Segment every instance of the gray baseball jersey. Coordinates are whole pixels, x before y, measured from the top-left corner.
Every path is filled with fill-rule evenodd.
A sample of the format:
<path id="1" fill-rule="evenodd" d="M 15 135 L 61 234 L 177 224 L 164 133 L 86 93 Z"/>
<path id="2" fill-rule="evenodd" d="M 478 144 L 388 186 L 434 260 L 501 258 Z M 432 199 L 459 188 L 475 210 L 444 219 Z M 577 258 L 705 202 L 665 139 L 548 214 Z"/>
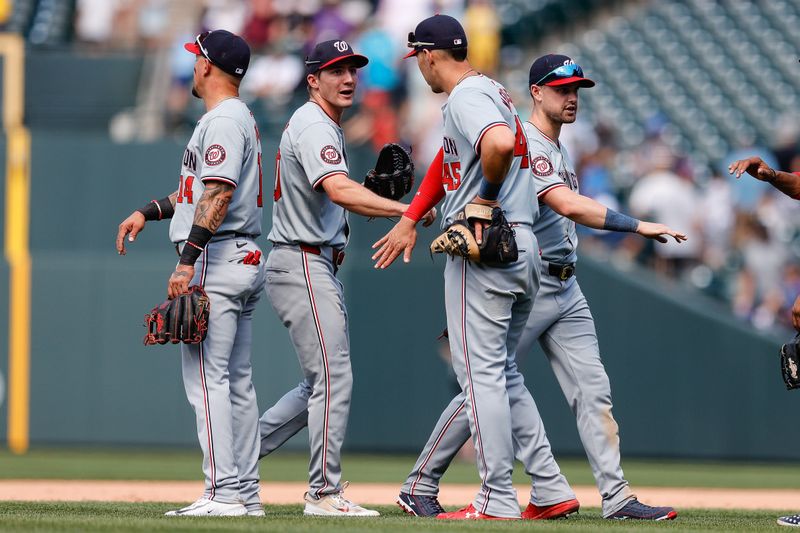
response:
<path id="1" fill-rule="evenodd" d="M 276 172 L 274 194 L 273 226 L 268 238 L 273 242 L 288 244 L 301 243 L 342 247 L 347 243 L 347 211 L 333 202 L 321 188 L 321 183 L 327 178 L 336 174 L 348 174 L 344 135 L 340 126 L 328 116 L 320 106 L 313 102 L 307 102 L 293 114 L 283 133 L 276 159 Z"/>
<path id="2" fill-rule="evenodd" d="M 516 352 L 527 355 L 538 340 L 576 417 L 578 431 L 602 497 L 603 515 L 607 517 L 621 509 L 634 495 L 624 477 L 620 463 L 618 427 L 613 417 L 610 384 L 601 361 L 594 322 L 587 302 L 575 277 L 562 280 L 548 272 L 547 263 L 543 261 L 539 291 Z M 556 463 L 537 408 L 513 360 L 506 365 L 506 382 L 516 385 L 508 387 L 512 410 L 513 432 L 516 457 L 523 463 L 532 481 L 530 501 L 539 507 L 574 499 L 575 495 Z M 576 239 L 573 221 L 559 215 L 540 200 L 554 188 L 566 185 L 577 192 L 577 180 L 565 149 L 544 135 L 530 123 L 525 123 L 540 202 L 540 217 L 533 227 L 541 246 L 543 260 L 562 264 L 576 261 Z M 470 425 L 465 409 L 466 397 L 462 392 L 446 407 L 402 489 L 404 493 L 434 497 L 438 492 L 439 481 L 454 457 L 469 437 Z M 516 415 L 515 406 L 528 406 L 526 418 Z"/>
<path id="3" fill-rule="evenodd" d="M 183 378 L 186 395 L 195 413 L 198 438 L 204 456 L 205 498 L 227 503 L 244 503 L 249 510 L 262 510 L 259 493 L 258 456 L 259 449 L 257 400 L 251 377 L 251 337 L 253 312 L 265 286 L 265 267 L 260 248 L 253 237 L 261 232 L 261 143 L 256 124 L 247 106 L 235 97 L 223 101 L 200 119 L 184 153 L 179 193 L 170 229 L 170 239 L 180 244 L 187 238 L 194 219 L 195 207 L 204 190 L 203 183 L 212 180 L 228 183 L 236 187 L 223 222 L 195 264 L 195 275 L 190 283 L 204 288 L 210 300 L 209 326 L 206 340 L 200 345 L 181 345 Z"/>
<path id="4" fill-rule="evenodd" d="M 182 162 L 180 179 L 174 214 L 170 226 L 170 239 L 176 243 L 186 240 L 193 224 L 196 202 L 204 192 L 204 183 L 208 181 L 220 181 L 236 187 L 225 217 L 216 234 L 239 233 L 257 236 L 261 234 L 262 194 L 261 146 L 260 137 L 253 115 L 244 103 L 237 98 L 229 98 L 221 102 L 200 119 L 185 150 Z"/>
<path id="5" fill-rule="evenodd" d="M 466 399 L 465 411 L 476 448 L 478 472 L 481 478 L 481 487 L 473 503 L 477 511 L 497 517 L 519 518 L 520 512 L 511 479 L 514 455 L 512 433 L 513 419 L 528 419 L 526 406 L 513 407 L 512 383 L 506 379 L 504 368 L 515 356 L 516 346 L 531 309 L 538 285 L 538 246 L 531 227 L 538 214 L 524 130 L 508 93 L 495 81 L 480 75 L 467 78 L 455 86 L 444 107 L 444 162 L 443 181 L 446 192 L 443 209 L 443 223 L 446 227 L 463 207 L 477 195 L 483 178 L 479 147 L 487 132 L 496 127 L 509 127 L 518 141 L 510 169 L 504 180 L 498 199 L 510 222 L 518 224 L 515 235 L 520 252 L 518 261 L 501 267 L 493 267 L 459 258 L 445 262 L 445 299 L 452 366 Z"/>
<path id="6" fill-rule="evenodd" d="M 524 127 L 528 138 L 532 169 L 534 176 L 539 203 L 540 216 L 534 227 L 542 252 L 542 259 L 559 264 L 574 263 L 577 258 L 576 248 L 578 240 L 574 221 L 555 213 L 541 199 L 555 188 L 566 186 L 578 194 L 578 180 L 565 146 L 557 141 L 549 138 L 530 122 L 526 120 Z"/>
<path id="7" fill-rule="evenodd" d="M 478 194 L 483 175 L 480 158 L 480 144 L 487 132 L 495 127 L 508 127 L 516 134 L 517 144 L 511 168 L 502 186 L 498 199 L 509 222 L 532 225 L 537 215 L 536 205 L 530 202 L 534 192 L 524 131 L 520 119 L 506 90 L 500 84 L 485 76 L 479 75 L 466 78 L 454 88 L 443 108 L 444 120 L 443 161 L 443 182 L 446 194 L 442 208 L 442 229 L 452 224 L 457 213 Z"/>
<path id="8" fill-rule="evenodd" d="M 332 202 L 320 185 L 327 178 L 336 174 L 348 174 L 344 140 L 341 129 L 316 103 L 307 102 L 294 113 L 284 131 L 277 157 L 272 229 L 268 238 L 275 244 L 267 260 L 267 294 L 279 318 L 287 327 L 304 374 L 304 381 L 263 414 L 260 421 L 261 455 L 265 455 L 277 447 L 304 425 L 308 424 L 311 455 L 309 467 L 309 494 L 316 498 L 341 492 L 341 450 L 348 420 L 352 386 L 348 321 L 342 284 L 336 276 L 340 249 L 346 244 L 348 231 L 346 211 Z"/>

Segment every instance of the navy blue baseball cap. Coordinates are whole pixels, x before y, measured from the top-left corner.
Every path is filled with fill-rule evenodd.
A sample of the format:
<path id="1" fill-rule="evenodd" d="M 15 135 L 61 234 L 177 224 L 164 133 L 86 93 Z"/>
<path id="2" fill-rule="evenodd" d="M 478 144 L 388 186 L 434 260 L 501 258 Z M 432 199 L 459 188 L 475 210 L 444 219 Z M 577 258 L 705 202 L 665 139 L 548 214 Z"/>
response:
<path id="1" fill-rule="evenodd" d="M 578 83 L 580 87 L 585 87 L 587 88 L 595 86 L 595 82 L 585 77 L 582 68 L 569 57 L 565 55 L 555 54 L 550 54 L 537 58 L 533 63 L 529 72 L 529 86 L 536 85 L 559 86 L 574 83 Z"/>
<path id="2" fill-rule="evenodd" d="M 201 55 L 225 72 L 237 78 L 242 78 L 246 73 L 250 60 L 250 49 L 247 43 L 240 37 L 226 30 L 214 30 L 204 32 L 198 35 L 193 43 L 185 43 L 184 48 L 195 55 Z"/>
<path id="3" fill-rule="evenodd" d="M 415 31 L 408 34 L 408 47 L 413 49 L 403 58 L 415 56 L 419 51 L 424 50 L 467 48 L 467 37 L 462 25 L 454 18 L 447 15 L 437 14 L 420 22 L 416 27 Z"/>
<path id="4" fill-rule="evenodd" d="M 327 68 L 341 61 L 350 60 L 356 68 L 361 68 L 368 64 L 369 60 L 366 56 L 356 54 L 345 40 L 338 39 L 321 42 L 316 44 L 310 55 L 306 57 L 305 62 L 306 70 L 307 74 L 313 74 L 320 70 Z"/>

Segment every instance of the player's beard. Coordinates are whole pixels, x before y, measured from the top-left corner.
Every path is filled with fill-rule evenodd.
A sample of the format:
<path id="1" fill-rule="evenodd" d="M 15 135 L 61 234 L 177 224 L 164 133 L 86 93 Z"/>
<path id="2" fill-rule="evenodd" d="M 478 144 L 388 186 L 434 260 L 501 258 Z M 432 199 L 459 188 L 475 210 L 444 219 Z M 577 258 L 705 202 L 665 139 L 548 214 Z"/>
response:
<path id="1" fill-rule="evenodd" d="M 202 99 L 202 98 L 198 92 L 197 93 L 197 89 L 195 85 L 193 85 L 191 93 L 195 98 Z"/>

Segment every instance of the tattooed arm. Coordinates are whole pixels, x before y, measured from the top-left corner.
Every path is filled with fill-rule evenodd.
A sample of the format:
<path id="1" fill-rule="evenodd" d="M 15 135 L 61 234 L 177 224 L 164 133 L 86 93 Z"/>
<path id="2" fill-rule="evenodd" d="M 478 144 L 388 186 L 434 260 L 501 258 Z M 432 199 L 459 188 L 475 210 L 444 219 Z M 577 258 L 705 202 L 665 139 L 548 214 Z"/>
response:
<path id="1" fill-rule="evenodd" d="M 231 184 L 215 181 L 210 181 L 205 184 L 205 189 L 198 202 L 196 207 L 194 219 L 194 224 L 208 229 L 212 234 L 216 232 L 222 223 L 227 213 L 228 206 L 232 199 L 234 188 Z"/>
<path id="2" fill-rule="evenodd" d="M 173 298 L 178 295 L 188 292 L 189 284 L 193 278 L 195 273 L 194 263 L 210 237 L 218 230 L 225 217 L 234 192 L 234 187 L 226 183 L 214 181 L 207 181 L 204 191 L 197 203 L 194 216 L 192 231 L 185 245 L 180 261 L 168 282 L 168 297 Z M 200 235 L 199 244 L 194 243 Z"/>

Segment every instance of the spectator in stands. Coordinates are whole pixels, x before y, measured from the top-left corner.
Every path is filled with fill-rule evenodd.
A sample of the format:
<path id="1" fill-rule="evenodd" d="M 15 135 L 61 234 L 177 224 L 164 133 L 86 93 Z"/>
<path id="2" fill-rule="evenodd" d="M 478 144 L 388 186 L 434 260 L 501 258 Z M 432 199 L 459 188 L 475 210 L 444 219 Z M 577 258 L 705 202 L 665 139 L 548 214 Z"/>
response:
<path id="1" fill-rule="evenodd" d="M 688 176 L 678 174 L 673 169 L 677 161 L 669 148 L 662 144 L 654 146 L 649 158 L 654 168 L 634 185 L 629 201 L 629 206 L 634 216 L 641 219 L 648 219 L 673 227 L 688 228 L 687 232 L 698 233 L 699 219 L 697 196 L 694 185 Z M 655 247 L 655 268 L 663 274 L 674 277 L 680 277 L 700 259 L 699 241 L 695 240 L 680 244 L 672 242 Z"/>
<path id="2" fill-rule="evenodd" d="M 372 21 L 368 21 L 356 45 L 357 49 L 371 59 L 368 67 L 359 72 L 359 83 L 362 95 L 360 111 L 345 125 L 348 141 L 354 144 L 370 142 L 376 152 L 386 143 L 399 140 L 398 123 L 398 111 L 404 98 L 403 81 L 399 71 L 399 64 L 403 54 L 402 48 L 394 41 L 389 33 Z"/>
<path id="3" fill-rule="evenodd" d="M 78 0 L 76 6 L 75 33 L 77 40 L 95 49 L 104 49 L 112 36 L 114 21 L 118 12 L 125 0 Z"/>
<path id="4" fill-rule="evenodd" d="M 262 99 L 267 108 L 281 107 L 289 103 L 296 88 L 305 77 L 305 68 L 302 60 L 296 55 L 290 54 L 292 43 L 288 40 L 283 39 L 275 43 L 268 49 L 268 53 L 254 57 L 248 70 L 248 75 L 243 82 L 241 89 L 244 94 Z"/>
<path id="5" fill-rule="evenodd" d="M 478 71 L 491 77 L 497 74 L 500 46 L 501 41 L 500 36 L 501 22 L 494 7 L 492 0 L 471 0 L 464 14 L 464 26 L 469 44 L 469 56 L 470 64 Z"/>
<path id="6" fill-rule="evenodd" d="M 747 158 L 734 161 L 728 168 L 729 173 L 739 179 L 745 172 L 760 181 L 768 183 L 786 195 L 794 199 L 800 199 L 800 174 L 774 170 L 761 157 L 752 156 Z M 795 329 L 800 333 L 800 296 L 796 296 L 792 310 L 792 323 Z M 791 517 L 784 517 L 778 520 L 795 519 L 794 525 L 800 525 L 800 515 L 795 515 Z"/>

